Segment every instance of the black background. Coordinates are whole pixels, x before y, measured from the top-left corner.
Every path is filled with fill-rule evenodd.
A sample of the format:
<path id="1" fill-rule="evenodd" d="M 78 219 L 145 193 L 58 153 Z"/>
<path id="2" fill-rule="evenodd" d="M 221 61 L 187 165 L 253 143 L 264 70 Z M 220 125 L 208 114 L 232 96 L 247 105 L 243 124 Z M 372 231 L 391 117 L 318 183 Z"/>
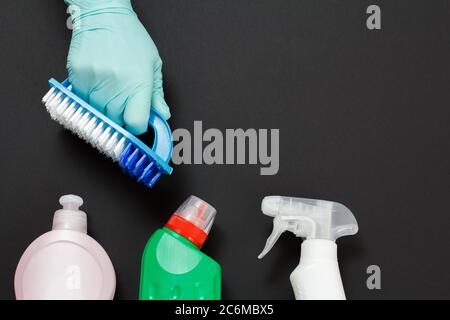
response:
<path id="1" fill-rule="evenodd" d="M 121 172 L 118 167 L 53 122 L 40 104 L 49 77 L 65 79 L 65 61 L 71 33 L 65 26 L 67 17 L 63 0 L 0 1 L 1 120 L 0 259 L 0 298 L 14 299 L 13 276 L 20 256 L 31 241 L 50 229 L 54 210 L 58 208 L 58 197 L 69 192 L 84 196 L 90 234 L 102 244 L 112 259 L 118 276 L 117 299 L 137 298 L 141 254 L 148 238 L 191 193 L 201 197 L 219 209 L 218 217 L 204 250 L 223 266 L 223 298 L 228 299 L 293 299 L 288 276 L 298 263 L 301 242 L 292 235 L 283 236 L 268 256 L 259 262 L 257 257 L 271 231 L 273 221 L 260 213 L 262 196 L 275 194 L 327 199 L 342 202 L 352 209 L 360 225 L 360 234 L 339 241 L 340 265 L 348 299 L 450 298 L 449 209 L 449 160 L 450 6 L 448 1 L 214 0 L 160 0 L 134 1 L 136 10 L 155 41 L 163 58 L 166 95 L 172 109 L 171 128 L 193 128 L 193 120 L 202 120 L 205 128 L 280 128 L 280 170 L 277 176 L 259 176 L 259 166 L 178 166 L 171 177 L 164 177 L 153 191 L 149 191 Z M 382 31 L 369 31 L 366 27 L 366 7 L 376 3 L 382 8 Z M 382 272 L 382 291 L 369 291 L 366 286 L 366 268 L 372 264 L 380 265 Z"/>

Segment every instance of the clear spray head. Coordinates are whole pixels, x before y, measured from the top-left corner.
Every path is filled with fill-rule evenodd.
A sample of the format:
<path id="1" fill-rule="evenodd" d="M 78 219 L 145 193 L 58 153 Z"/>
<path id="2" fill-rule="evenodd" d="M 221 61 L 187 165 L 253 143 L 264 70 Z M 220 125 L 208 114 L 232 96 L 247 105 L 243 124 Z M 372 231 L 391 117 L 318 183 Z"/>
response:
<path id="1" fill-rule="evenodd" d="M 334 241 L 341 237 L 346 236 L 353 235 L 358 232 L 358 224 L 352 212 L 345 206 L 339 203 L 321 200 L 275 196 L 270 196 L 263 199 L 262 206 L 262 212 L 266 215 L 274 217 L 274 227 L 272 233 L 268 239 L 264 249 L 258 257 L 261 260 L 272 248 L 281 235 L 284 231 L 289 231 L 293 233 L 298 237 L 309 239 L 320 239 Z"/>
<path id="2" fill-rule="evenodd" d="M 56 211 L 54 216 L 53 223 L 53 230 L 69 230 L 82 232 L 87 233 L 87 214 L 79 209 L 84 203 L 82 198 L 78 196 L 74 195 L 66 195 L 61 197 L 59 201 L 63 208 Z"/>

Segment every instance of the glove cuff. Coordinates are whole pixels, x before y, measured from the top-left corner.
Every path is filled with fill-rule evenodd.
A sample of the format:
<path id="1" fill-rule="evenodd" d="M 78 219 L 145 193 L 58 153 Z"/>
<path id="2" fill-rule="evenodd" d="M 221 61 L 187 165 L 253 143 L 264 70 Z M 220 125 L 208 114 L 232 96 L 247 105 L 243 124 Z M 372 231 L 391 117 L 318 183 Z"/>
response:
<path id="1" fill-rule="evenodd" d="M 67 5 L 75 7 L 71 11 L 72 18 L 74 19 L 95 14 L 108 13 L 124 13 L 122 12 L 134 13 L 131 3 L 131 0 L 64 0 Z"/>

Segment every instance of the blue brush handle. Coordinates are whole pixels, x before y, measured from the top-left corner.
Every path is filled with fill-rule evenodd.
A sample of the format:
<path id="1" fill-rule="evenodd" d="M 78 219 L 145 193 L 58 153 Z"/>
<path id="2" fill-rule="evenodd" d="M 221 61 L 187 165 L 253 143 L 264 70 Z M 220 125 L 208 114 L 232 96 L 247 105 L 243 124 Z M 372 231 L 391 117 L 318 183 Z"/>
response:
<path id="1" fill-rule="evenodd" d="M 152 108 L 149 121 L 149 126 L 153 128 L 154 132 L 154 144 L 152 150 L 157 154 L 168 164 L 171 159 L 173 148 L 173 139 L 171 130 L 167 122 L 163 119 L 159 113 Z M 168 140 L 172 143 L 167 143 Z"/>

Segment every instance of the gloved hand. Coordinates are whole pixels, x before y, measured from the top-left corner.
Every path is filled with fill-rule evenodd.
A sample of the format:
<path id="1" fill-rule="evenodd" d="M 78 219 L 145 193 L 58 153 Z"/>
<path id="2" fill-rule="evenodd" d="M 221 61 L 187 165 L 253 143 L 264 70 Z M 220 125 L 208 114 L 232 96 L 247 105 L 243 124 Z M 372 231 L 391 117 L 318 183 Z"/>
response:
<path id="1" fill-rule="evenodd" d="M 70 81 L 73 85 L 75 93 L 120 125 L 124 125 L 132 134 L 139 135 L 147 131 L 151 107 L 155 108 L 165 119 L 171 118 L 169 108 L 164 99 L 162 75 L 162 62 L 155 44 L 133 11 L 130 0 L 64 0 L 67 4 L 72 6 L 70 11 L 74 27 L 67 65 Z"/>

